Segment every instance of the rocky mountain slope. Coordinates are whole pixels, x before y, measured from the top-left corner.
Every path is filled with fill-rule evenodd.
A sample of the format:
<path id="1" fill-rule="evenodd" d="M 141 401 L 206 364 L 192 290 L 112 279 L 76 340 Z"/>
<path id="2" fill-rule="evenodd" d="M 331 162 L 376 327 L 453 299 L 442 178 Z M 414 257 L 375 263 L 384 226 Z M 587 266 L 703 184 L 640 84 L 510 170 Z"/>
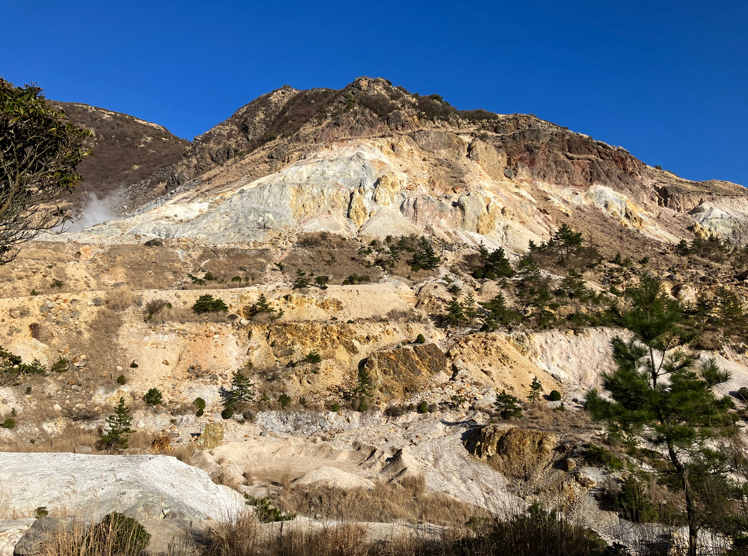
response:
<path id="1" fill-rule="evenodd" d="M 718 236 L 736 243 L 745 242 L 746 193 L 743 187 L 725 182 L 691 182 L 645 165 L 627 152 L 531 116 L 455 110 L 436 96 L 420 97 L 389 85 L 385 80 L 361 78 L 342 90 L 297 91 L 287 86 L 263 96 L 237 111 L 231 118 L 194 140 L 168 178 L 170 194 L 138 210 L 136 216 L 90 232 L 101 236 L 138 235 L 187 238 L 222 243 L 261 241 L 309 231 L 327 231 L 349 236 L 380 237 L 427 232 L 442 240 L 502 245 L 518 253 L 548 237 L 560 222 L 567 222 L 599 244 L 623 244 L 637 251 L 650 241 L 676 243 L 682 238 Z"/>
<path id="2" fill-rule="evenodd" d="M 662 280 L 665 293 L 689 306 L 688 325 L 700 333 L 689 349 L 695 357 L 712 357 L 733 376 L 721 393 L 734 396 L 737 410 L 746 408 L 735 392 L 748 384 L 748 320 L 734 311 L 748 296 L 745 250 L 748 198 L 742 187 L 724 182 L 691 182 L 642 163 L 620 147 L 613 147 L 532 116 L 456 110 L 436 95 L 420 97 L 381 79 L 360 78 L 342 90 L 298 91 L 286 86 L 253 101 L 196 140 L 160 175 L 166 191 L 122 218 L 73 233 L 52 234 L 25 245 L 15 262 L 0 268 L 0 345 L 29 364 L 36 358 L 46 374 L 7 375 L 0 383 L 0 424 L 0 446 L 3 450 L 105 452 L 97 439 L 113 406 L 122 397 L 133 412 L 133 452 L 174 453 L 206 471 L 215 481 L 254 496 L 272 495 L 275 503 L 312 520 L 329 517 L 331 488 L 370 494 L 420 481 L 453 520 L 483 512 L 517 511 L 538 497 L 612 540 L 631 524 L 599 505 L 599 499 L 623 474 L 592 456 L 607 440 L 581 407 L 586 390 L 600 386 L 600 373 L 612 368 L 611 339 L 624 333 L 604 317 L 610 304 L 627 302 L 622 292 L 649 271 Z M 504 391 L 525 401 L 536 378 L 546 396 L 557 390 L 562 400 L 526 404 L 524 418 L 496 423 L 495 400 Z M 251 378 L 254 398 L 232 414 L 223 412 L 236 370 Z M 565 224 L 582 235 L 583 245 L 563 252 L 547 243 Z M 408 498 L 408 511 L 387 510 L 387 519 L 420 522 L 414 512 L 424 493 Z M 204 295 L 223 302 L 214 313 L 195 310 Z M 162 403 L 149 406 L 143 396 L 154 387 L 162 393 Z M 467 313 L 449 317 L 456 304 Z M 622 451 L 616 457 L 641 465 Z"/>
<path id="3" fill-rule="evenodd" d="M 78 103 L 50 101 L 51 105 L 64 111 L 76 126 L 90 130 L 92 134 L 85 146 L 92 150 L 92 155 L 84 159 L 78 170 L 85 180 L 69 198 L 62 199 L 74 213 L 79 214 L 82 208 L 90 199 L 92 195 L 100 199 L 107 198 L 112 214 L 119 215 L 121 210 L 138 206 L 144 201 L 140 197 L 145 195 L 147 200 L 163 194 L 168 173 L 165 169 L 176 163 L 190 143 L 174 135 L 162 126 L 125 114 Z"/>

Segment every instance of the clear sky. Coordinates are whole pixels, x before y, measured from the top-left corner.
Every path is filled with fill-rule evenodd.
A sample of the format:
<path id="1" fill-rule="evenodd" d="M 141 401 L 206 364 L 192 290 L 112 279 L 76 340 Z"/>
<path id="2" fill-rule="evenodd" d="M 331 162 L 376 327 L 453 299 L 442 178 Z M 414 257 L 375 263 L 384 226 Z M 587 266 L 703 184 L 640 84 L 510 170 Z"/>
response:
<path id="1" fill-rule="evenodd" d="M 297 88 L 342 87 L 358 76 L 385 77 L 413 92 L 438 93 L 458 109 L 484 108 L 499 113 L 529 113 L 626 149 L 652 166 L 658 164 L 688 179 L 723 179 L 748 185 L 748 0 L 616 1 L 548 0 L 480 1 L 294 1 L 96 1 L 3 1 L 0 38 L 0 75 L 17 84 L 34 81 L 45 89 L 49 98 L 87 103 L 154 121 L 187 139 L 202 133 L 259 95 L 286 84 Z"/>

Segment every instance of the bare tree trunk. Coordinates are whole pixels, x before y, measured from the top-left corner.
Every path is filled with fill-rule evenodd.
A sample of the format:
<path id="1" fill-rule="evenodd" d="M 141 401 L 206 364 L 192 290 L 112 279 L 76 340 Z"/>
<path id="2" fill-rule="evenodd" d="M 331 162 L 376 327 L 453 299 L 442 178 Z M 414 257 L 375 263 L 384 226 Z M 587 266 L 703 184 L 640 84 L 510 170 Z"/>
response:
<path id="1" fill-rule="evenodd" d="M 697 556 L 698 536 L 698 525 L 696 515 L 694 500 L 692 495 L 688 468 L 681 463 L 677 455 L 671 442 L 669 440 L 667 444 L 669 455 L 672 462 L 681 478 L 683 486 L 686 503 L 687 516 L 689 535 L 688 556 Z"/>

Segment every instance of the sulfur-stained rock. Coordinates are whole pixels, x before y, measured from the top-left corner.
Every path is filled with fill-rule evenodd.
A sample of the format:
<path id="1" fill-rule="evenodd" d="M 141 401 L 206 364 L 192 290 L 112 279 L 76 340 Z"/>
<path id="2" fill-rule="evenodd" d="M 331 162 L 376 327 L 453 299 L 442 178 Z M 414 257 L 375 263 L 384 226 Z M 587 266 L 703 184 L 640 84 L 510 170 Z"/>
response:
<path id="1" fill-rule="evenodd" d="M 540 431 L 523 429 L 515 427 L 507 428 L 494 425 L 487 425 L 476 429 L 466 441 L 465 445 L 469 452 L 479 459 L 485 460 L 502 473 L 510 477 L 525 480 L 530 480 L 546 467 L 551 461 L 554 449 L 559 441 L 555 434 Z"/>
<path id="2" fill-rule="evenodd" d="M 210 423 L 204 425 L 198 438 L 197 443 L 200 448 L 207 450 L 212 449 L 224 443 L 224 426 L 220 423 Z"/>
<path id="3" fill-rule="evenodd" d="M 167 453 L 172 450 L 170 440 L 168 436 L 163 435 L 156 438 L 151 445 L 149 449 L 149 453 L 156 454 L 163 454 Z"/>

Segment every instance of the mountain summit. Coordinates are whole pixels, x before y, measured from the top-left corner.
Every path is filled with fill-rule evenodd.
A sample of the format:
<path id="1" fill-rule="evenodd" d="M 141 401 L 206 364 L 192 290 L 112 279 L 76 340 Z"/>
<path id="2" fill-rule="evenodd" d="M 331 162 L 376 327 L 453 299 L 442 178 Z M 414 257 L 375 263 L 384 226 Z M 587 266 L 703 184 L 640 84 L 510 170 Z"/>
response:
<path id="1" fill-rule="evenodd" d="M 90 233 L 123 234 L 148 234 L 161 237 L 184 237 L 222 243 L 260 241 L 305 231 L 327 231 L 352 236 L 407 235 L 424 231 L 447 241 L 502 245 L 518 253 L 525 250 L 531 241 L 542 242 L 564 221 L 601 243 L 626 241 L 632 247 L 648 241 L 672 243 L 691 236 L 708 237 L 714 234 L 740 244 L 748 238 L 745 222 L 748 198 L 743 187 L 720 181 L 692 182 L 643 163 L 621 147 L 614 147 L 530 115 L 500 115 L 481 110 L 457 110 L 438 95 L 420 96 L 382 79 L 362 77 L 340 90 L 316 89 L 300 91 L 286 85 L 251 102 L 194 141 L 166 172 L 166 189 L 146 191 L 140 201 L 152 200 L 134 216 Z"/>

